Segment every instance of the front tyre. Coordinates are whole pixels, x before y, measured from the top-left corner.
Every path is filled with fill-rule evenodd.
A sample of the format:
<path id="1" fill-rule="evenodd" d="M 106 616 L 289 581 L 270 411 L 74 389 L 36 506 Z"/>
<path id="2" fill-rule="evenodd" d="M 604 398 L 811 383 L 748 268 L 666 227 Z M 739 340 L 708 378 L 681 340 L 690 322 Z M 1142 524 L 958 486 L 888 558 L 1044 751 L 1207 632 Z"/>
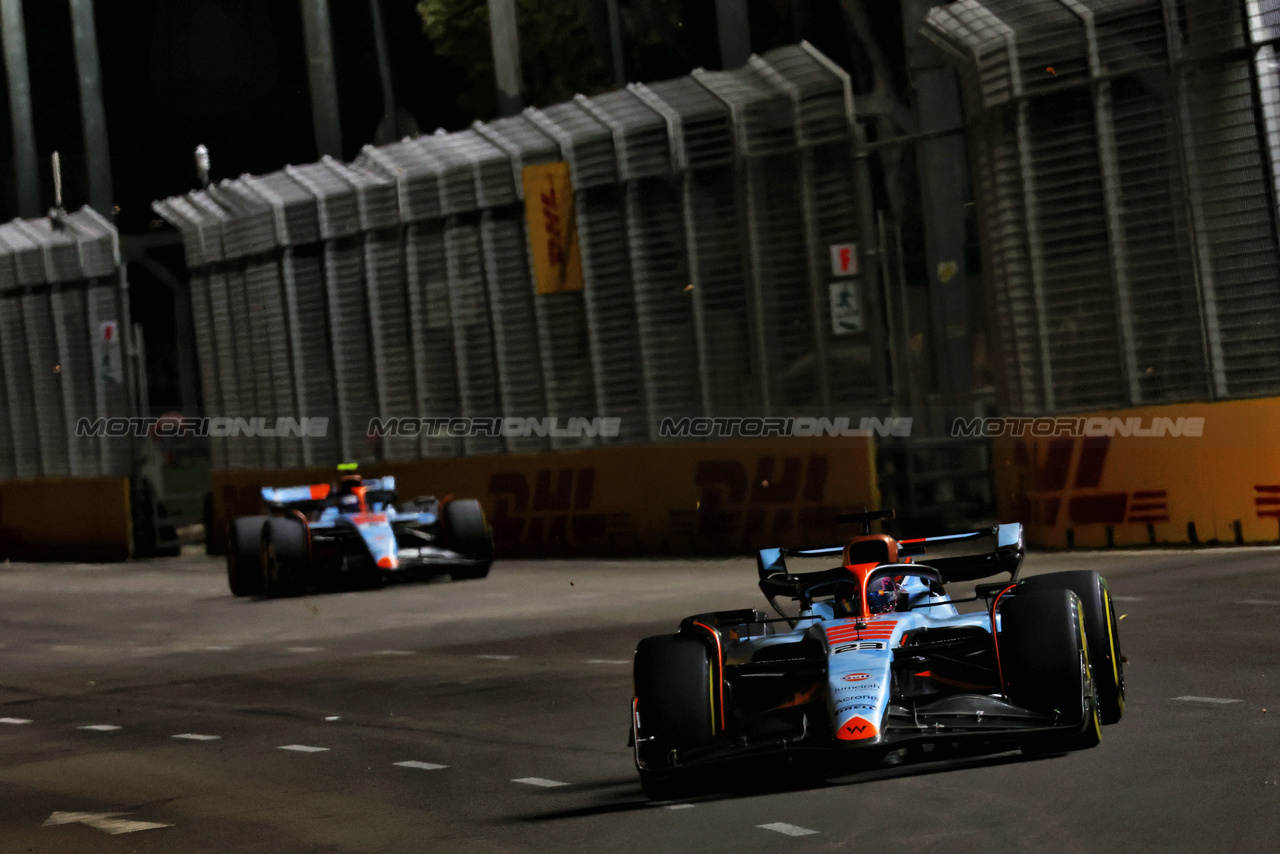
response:
<path id="1" fill-rule="evenodd" d="M 682 635 L 662 635 L 642 639 L 636 650 L 634 662 L 634 683 L 636 695 L 636 758 L 642 786 L 647 797 L 661 799 L 677 796 L 686 781 L 687 770 L 676 767 L 681 754 L 710 746 L 715 742 L 720 722 L 716 714 L 715 674 L 716 666 L 711 648 L 702 640 Z"/>
<path id="2" fill-rule="evenodd" d="M 1085 628 L 1099 701 L 1099 714 L 1103 724 L 1114 724 L 1122 718 L 1125 707 L 1125 692 L 1123 659 L 1121 654 L 1117 617 L 1105 578 L 1097 572 L 1084 570 L 1052 573 L 1028 578 L 1019 585 L 1018 591 L 1045 590 L 1070 590 L 1079 597 L 1085 621 Z"/>
<path id="3" fill-rule="evenodd" d="M 308 529 L 304 522 L 293 518 L 272 517 L 268 519 L 261 532 L 261 562 L 263 581 L 263 592 L 269 597 L 291 596 L 300 594 L 305 588 L 311 566 Z"/>
<path id="4" fill-rule="evenodd" d="M 1001 627 L 998 638 L 1000 662 L 1010 701 L 1032 711 L 1055 715 L 1057 731 L 1030 739 L 1023 746 L 1023 751 L 1033 755 L 1088 749 L 1100 742 L 1100 719 L 1090 664 L 1083 609 L 1079 598 L 1071 590 L 1047 589 L 1018 593 L 1000 609 Z"/>
<path id="5" fill-rule="evenodd" d="M 456 580 L 481 578 L 487 575 L 494 557 L 494 548 L 492 535 L 479 502 L 473 499 L 457 499 L 444 504 L 442 515 L 446 546 L 452 551 L 476 562 L 472 565 L 456 567 L 450 570 L 451 579 Z"/>

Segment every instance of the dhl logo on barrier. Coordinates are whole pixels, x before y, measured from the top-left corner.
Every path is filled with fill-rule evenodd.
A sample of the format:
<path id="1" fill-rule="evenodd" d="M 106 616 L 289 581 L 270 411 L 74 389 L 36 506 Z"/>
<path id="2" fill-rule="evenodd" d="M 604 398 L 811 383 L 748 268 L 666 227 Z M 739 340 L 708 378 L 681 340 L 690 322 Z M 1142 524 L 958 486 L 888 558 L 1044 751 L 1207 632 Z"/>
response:
<path id="1" fill-rule="evenodd" d="M 1117 430 L 1116 435 L 1026 436 L 993 442 L 1002 518 L 1026 523 L 1030 542 L 1040 545 L 1136 545 L 1160 542 L 1275 542 L 1280 520 L 1280 398 L 1144 408 L 1075 418 L 1086 423 L 1197 422 L 1203 429 L 1164 437 Z"/>
<path id="2" fill-rule="evenodd" d="M 529 238 L 533 258 L 536 292 L 541 295 L 583 290 L 583 275 L 581 253 L 577 235 L 574 201 L 569 164 L 565 162 L 524 166 L 522 174 Z"/>
<path id="3" fill-rule="evenodd" d="M 805 457 L 764 455 L 751 462 L 732 459 L 699 460 L 694 467 L 692 484 L 697 493 L 692 508 L 668 508 L 667 539 L 705 547 L 746 548 L 771 538 L 832 532 L 842 505 L 826 501 L 825 495 L 831 463 L 827 454 Z M 530 546 L 564 546 L 593 541 L 621 541 L 637 537 L 635 510 L 606 510 L 608 499 L 597 499 L 597 467 L 537 470 L 532 477 L 520 471 L 498 472 L 490 477 L 487 494 L 492 506 L 492 522 L 497 542 Z M 661 508 L 662 500 L 655 497 L 653 504 Z"/>
<path id="4" fill-rule="evenodd" d="M 1168 522 L 1167 493 L 1166 489 L 1110 490 L 1101 488 L 1103 471 L 1112 444 L 1109 437 L 1089 437 L 1081 439 L 1054 439 L 1041 446 L 1034 442 L 1016 446 L 1014 453 L 1019 466 L 1029 477 L 1030 485 L 1025 490 L 1027 504 L 1014 513 L 1034 524 L 1056 526 L 1061 521 L 1077 525 Z"/>

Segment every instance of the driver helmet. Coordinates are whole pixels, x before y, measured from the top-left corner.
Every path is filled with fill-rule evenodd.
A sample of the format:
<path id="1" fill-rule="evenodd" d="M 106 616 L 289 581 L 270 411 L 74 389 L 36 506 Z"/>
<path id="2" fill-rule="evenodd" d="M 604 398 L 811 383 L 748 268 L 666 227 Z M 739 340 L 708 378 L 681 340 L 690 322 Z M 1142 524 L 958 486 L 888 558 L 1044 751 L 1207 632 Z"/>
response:
<path id="1" fill-rule="evenodd" d="M 873 614 L 887 613 L 897 609 L 900 588 L 891 577 L 885 576 L 874 580 L 868 585 L 867 590 L 868 609 Z"/>
<path id="2" fill-rule="evenodd" d="M 358 496 L 350 492 L 346 492 L 339 495 L 338 502 L 338 506 L 341 513 L 355 513 L 360 511 L 360 504 Z"/>

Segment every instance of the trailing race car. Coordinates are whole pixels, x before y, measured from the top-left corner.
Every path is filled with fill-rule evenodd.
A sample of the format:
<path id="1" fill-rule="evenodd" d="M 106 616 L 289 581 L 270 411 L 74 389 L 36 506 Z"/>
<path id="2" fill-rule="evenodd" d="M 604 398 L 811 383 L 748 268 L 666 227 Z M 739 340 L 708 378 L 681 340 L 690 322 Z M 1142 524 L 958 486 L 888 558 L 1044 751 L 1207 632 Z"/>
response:
<path id="1" fill-rule="evenodd" d="M 422 497 L 397 509 L 394 477 L 364 480 L 357 474 L 345 474 L 337 482 L 260 490 L 268 514 L 235 518 L 229 526 L 227 559 L 230 588 L 236 597 L 261 593 L 272 597 L 302 593 L 310 584 L 329 583 L 371 587 L 380 585 L 388 576 L 426 570 L 446 572 L 455 580 L 485 577 L 493 560 L 493 540 L 479 503 L 475 500 Z"/>
<path id="2" fill-rule="evenodd" d="M 652 798 L 670 794 L 691 770 L 735 757 L 811 749 L 879 761 L 891 751 L 914 744 L 969 742 L 980 750 L 1020 748 L 1027 753 L 1055 753 L 1097 746 L 1101 724 L 1117 723 L 1124 711 L 1125 688 L 1116 617 L 1105 579 L 1094 571 L 1060 572 L 1016 580 L 1025 553 L 1021 524 L 1006 524 L 968 533 L 899 541 L 870 531 L 873 520 L 892 518 L 892 510 L 841 516 L 841 522 L 862 523 L 862 533 L 843 546 L 805 550 L 764 549 L 758 555 L 759 586 L 781 619 L 750 609 L 702 614 L 686 618 L 675 633 L 645 638 L 635 650 L 631 742 L 643 787 Z M 949 599 L 943 585 L 1005 574 L 1009 580 L 977 585 L 975 597 Z M 786 559 L 840 556 L 840 567 L 793 574 Z M 971 613 L 959 613 L 958 602 L 986 603 Z M 797 603 L 794 615 L 779 606 L 779 598 Z"/>

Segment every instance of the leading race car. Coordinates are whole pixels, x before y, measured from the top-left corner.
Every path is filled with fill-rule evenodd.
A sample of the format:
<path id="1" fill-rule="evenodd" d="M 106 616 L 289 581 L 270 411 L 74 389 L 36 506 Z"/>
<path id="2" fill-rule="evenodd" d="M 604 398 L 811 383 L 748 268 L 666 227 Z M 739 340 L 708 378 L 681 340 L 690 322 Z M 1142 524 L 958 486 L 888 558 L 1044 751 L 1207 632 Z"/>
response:
<path id="1" fill-rule="evenodd" d="M 651 797 L 669 796 L 696 769 L 736 757 L 810 749 L 875 760 L 913 744 L 970 742 L 996 749 L 1018 747 L 1029 753 L 1054 753 L 1093 747 L 1100 742 L 1100 724 L 1116 723 L 1124 713 L 1125 687 L 1116 616 L 1105 580 L 1095 571 L 1060 572 L 1017 580 L 1025 549 L 1021 525 L 1005 524 L 964 534 L 900 540 L 871 532 L 872 521 L 893 518 L 892 510 L 841 516 L 841 522 L 861 523 L 863 532 L 842 546 L 804 550 L 764 549 L 758 555 L 759 587 L 782 619 L 749 608 L 686 617 L 676 632 L 642 639 L 635 652 L 631 744 L 643 787 Z M 950 599 L 943 585 L 1007 574 L 1008 580 L 978 585 L 972 599 Z M 839 557 L 840 566 L 815 572 L 793 573 L 786 559 Z M 961 602 L 984 603 L 968 614 L 955 608 Z M 779 599 L 796 603 L 790 614 L 779 605 Z"/>
<path id="2" fill-rule="evenodd" d="M 261 593 L 272 597 L 302 593 L 310 584 L 333 583 L 368 587 L 377 586 L 389 576 L 425 571 L 448 572 L 454 580 L 485 577 L 494 557 L 493 539 L 480 505 L 476 500 L 423 497 L 397 508 L 394 477 L 365 480 L 358 474 L 346 473 L 336 482 L 281 488 L 262 488 L 261 495 L 267 514 L 235 518 L 229 526 L 227 559 L 229 586 L 236 597 Z"/>

